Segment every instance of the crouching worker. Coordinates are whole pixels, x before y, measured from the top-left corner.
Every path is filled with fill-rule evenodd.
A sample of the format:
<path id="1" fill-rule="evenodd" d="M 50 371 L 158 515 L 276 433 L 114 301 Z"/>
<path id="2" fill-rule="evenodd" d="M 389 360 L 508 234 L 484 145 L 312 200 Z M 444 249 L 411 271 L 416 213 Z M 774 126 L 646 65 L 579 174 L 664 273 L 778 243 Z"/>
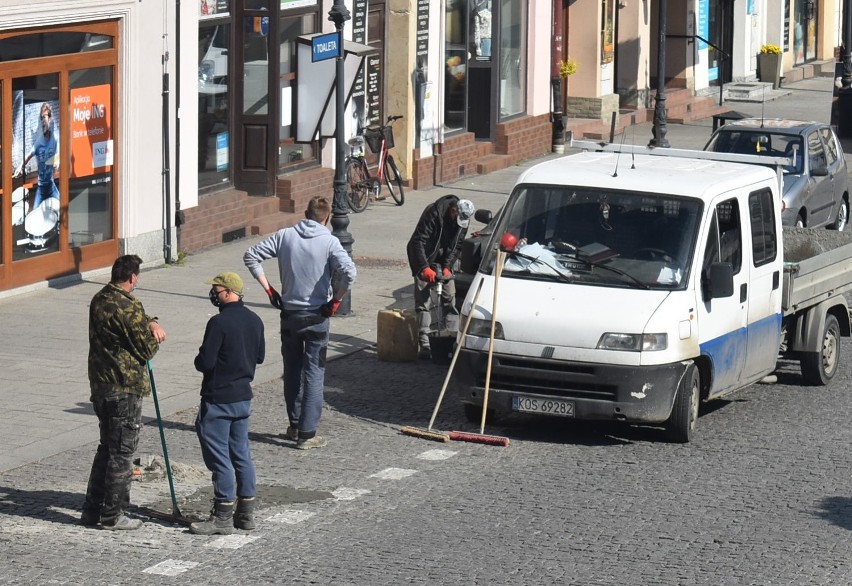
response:
<path id="1" fill-rule="evenodd" d="M 256 498 L 256 483 L 255 470 L 251 457 L 248 433 L 252 394 L 251 384 L 257 365 L 263 363 L 265 350 L 263 321 L 243 304 L 243 280 L 235 273 L 225 271 L 206 283 L 210 284 L 209 299 L 220 312 L 208 321 L 202 344 L 194 362 L 195 368 L 203 374 L 200 409 L 196 420 L 196 428 L 205 464 L 212 474 L 214 498 L 210 517 L 206 521 L 194 523 L 189 527 L 192 533 L 206 535 L 232 533 L 234 528 L 248 530 L 255 529 L 253 514 Z"/>

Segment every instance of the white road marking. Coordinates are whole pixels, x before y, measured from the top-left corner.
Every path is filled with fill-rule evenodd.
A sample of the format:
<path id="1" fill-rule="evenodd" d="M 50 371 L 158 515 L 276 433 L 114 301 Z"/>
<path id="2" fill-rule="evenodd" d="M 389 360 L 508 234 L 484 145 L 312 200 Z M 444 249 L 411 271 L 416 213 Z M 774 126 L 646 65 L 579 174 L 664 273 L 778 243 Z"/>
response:
<path id="1" fill-rule="evenodd" d="M 417 470 L 394 468 L 388 468 L 370 476 L 371 478 L 375 478 L 391 480 L 398 480 L 412 475 L 418 472 Z"/>
<path id="2" fill-rule="evenodd" d="M 205 544 L 205 547 L 213 547 L 223 549 L 238 549 L 247 544 L 257 540 L 259 536 L 254 535 L 232 534 L 220 537 L 210 542 Z"/>
<path id="3" fill-rule="evenodd" d="M 168 576 L 175 576 L 185 572 L 199 565 L 199 562 L 195 562 L 169 559 L 143 570 L 144 573 L 154 574 Z"/>
<path id="4" fill-rule="evenodd" d="M 266 519 L 266 521 L 276 523 L 282 523 L 294 525 L 302 522 L 314 516 L 314 512 L 295 510 L 289 510 L 281 513 L 278 513 Z"/>
<path id="5" fill-rule="evenodd" d="M 370 490 L 344 487 L 341 487 L 332 492 L 332 494 L 336 500 L 353 500 L 370 493 Z"/>
<path id="6" fill-rule="evenodd" d="M 437 461 L 441 460 L 445 460 L 451 458 L 459 452 L 449 450 L 437 449 L 433 449 L 424 452 L 417 456 L 418 459 Z"/>

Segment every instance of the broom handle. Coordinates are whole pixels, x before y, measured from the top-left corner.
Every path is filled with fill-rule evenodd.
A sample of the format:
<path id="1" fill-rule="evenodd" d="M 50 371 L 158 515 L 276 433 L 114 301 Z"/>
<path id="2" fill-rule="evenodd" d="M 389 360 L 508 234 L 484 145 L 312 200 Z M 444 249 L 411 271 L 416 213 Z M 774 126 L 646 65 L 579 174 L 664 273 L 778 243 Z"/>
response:
<path id="1" fill-rule="evenodd" d="M 481 421 L 480 434 L 484 434 L 484 430 L 490 385 L 490 381 L 492 365 L 494 339 L 496 322 L 496 315 L 498 288 L 500 276 L 502 272 L 505 255 L 503 251 L 498 248 L 496 254 L 494 275 L 494 285 L 489 343 L 486 373 Z"/>
<path id="2" fill-rule="evenodd" d="M 467 317 L 464 324 L 461 336 L 461 343 L 456 344 L 448 371 L 446 375 L 436 404 L 433 411 L 427 430 L 431 431 L 450 379 L 452 373 L 458 357 L 472 318 L 472 314 L 478 300 L 482 285 L 484 280 L 480 280 Z"/>
<path id="3" fill-rule="evenodd" d="M 161 416 L 153 371 L 150 359 L 147 363 L 147 368 L 150 380 L 153 400 L 155 408 L 157 420 L 163 451 L 164 460 L 166 469 L 173 509 L 173 514 L 177 516 L 181 516 L 177 503 L 167 448 Z"/>

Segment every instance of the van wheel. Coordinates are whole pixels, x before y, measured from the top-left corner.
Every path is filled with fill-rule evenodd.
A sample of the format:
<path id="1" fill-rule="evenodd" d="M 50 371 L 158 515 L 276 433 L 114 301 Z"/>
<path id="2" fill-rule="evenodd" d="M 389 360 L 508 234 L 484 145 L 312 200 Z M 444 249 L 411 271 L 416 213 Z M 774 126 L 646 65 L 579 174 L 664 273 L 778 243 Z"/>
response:
<path id="1" fill-rule="evenodd" d="M 667 436 L 672 442 L 686 443 L 690 441 L 694 432 L 697 422 L 700 398 L 700 376 L 697 368 L 694 364 L 690 364 L 679 386 L 670 418 L 666 423 Z"/>
<path id="2" fill-rule="evenodd" d="M 808 352 L 803 355 L 800 361 L 801 372 L 806 383 L 813 385 L 825 385 L 833 378 L 837 371 L 840 345 L 840 336 L 838 320 L 833 314 L 826 315 L 820 348 L 818 352 Z"/>

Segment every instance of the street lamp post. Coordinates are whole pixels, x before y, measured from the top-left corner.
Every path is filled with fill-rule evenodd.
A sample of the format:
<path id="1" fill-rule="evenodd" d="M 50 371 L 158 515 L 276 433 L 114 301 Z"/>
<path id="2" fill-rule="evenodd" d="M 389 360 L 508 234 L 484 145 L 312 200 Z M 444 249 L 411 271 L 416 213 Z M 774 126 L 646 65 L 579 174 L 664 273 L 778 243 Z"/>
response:
<path id="1" fill-rule="evenodd" d="M 842 50 L 841 55 L 842 70 L 841 79 L 841 89 L 848 91 L 852 90 L 852 0 L 843 0 Z"/>
<path id="2" fill-rule="evenodd" d="M 658 0 L 658 24 L 657 77 L 657 89 L 652 130 L 653 137 L 649 143 L 649 146 L 669 148 L 670 144 L 666 137 L 667 127 L 667 120 L 665 86 L 665 57 L 666 35 L 666 0 Z"/>
<path id="3" fill-rule="evenodd" d="M 354 239 L 348 231 L 349 222 L 347 196 L 347 184 L 345 176 L 345 160 L 346 156 L 344 134 L 345 82 L 345 73 L 344 62 L 345 58 L 343 32 L 344 23 L 352 17 L 342 0 L 334 0 L 333 6 L 329 12 L 328 19 L 334 23 L 338 36 L 339 54 L 336 59 L 335 96 L 336 131 L 335 135 L 336 147 L 336 161 L 334 181 L 334 190 L 331 223 L 333 236 L 337 237 L 346 252 L 351 256 Z M 348 315 L 351 310 L 351 294 L 347 292 L 340 304 L 337 315 Z"/>

